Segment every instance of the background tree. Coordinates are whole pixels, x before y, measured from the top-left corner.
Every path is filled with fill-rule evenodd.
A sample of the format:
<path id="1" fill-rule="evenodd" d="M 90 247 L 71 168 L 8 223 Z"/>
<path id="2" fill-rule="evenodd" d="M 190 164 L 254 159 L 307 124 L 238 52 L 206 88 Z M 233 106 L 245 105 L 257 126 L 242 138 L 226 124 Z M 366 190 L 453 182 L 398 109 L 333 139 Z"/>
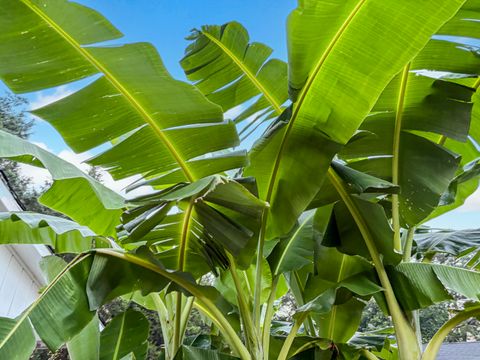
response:
<path id="1" fill-rule="evenodd" d="M 59 215 L 57 213 L 39 203 L 38 199 L 44 188 L 48 186 L 48 182 L 40 188 L 36 188 L 31 177 L 22 174 L 19 163 L 2 159 L 0 162 L 0 169 L 5 175 L 9 184 L 25 210 L 38 212 L 46 214 Z M 34 122 L 28 114 L 26 110 L 28 102 L 25 98 L 8 93 L 0 98 L 0 128 L 9 132 L 23 139 L 28 139 L 32 133 Z"/>

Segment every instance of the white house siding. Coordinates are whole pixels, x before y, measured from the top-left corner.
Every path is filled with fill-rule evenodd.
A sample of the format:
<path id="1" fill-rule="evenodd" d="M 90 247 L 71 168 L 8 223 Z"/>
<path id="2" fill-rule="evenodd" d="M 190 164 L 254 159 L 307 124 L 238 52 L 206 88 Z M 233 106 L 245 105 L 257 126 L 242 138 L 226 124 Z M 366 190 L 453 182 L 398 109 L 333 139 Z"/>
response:
<path id="1" fill-rule="evenodd" d="M 39 260 L 50 253 L 47 247 L 34 245 L 0 245 L 0 316 L 5 317 L 16 317 L 38 297 L 39 290 L 45 283 L 38 264 Z M 20 206 L 12 195 L 2 179 L 0 177 L 0 211 L 17 211 L 21 210 Z"/>

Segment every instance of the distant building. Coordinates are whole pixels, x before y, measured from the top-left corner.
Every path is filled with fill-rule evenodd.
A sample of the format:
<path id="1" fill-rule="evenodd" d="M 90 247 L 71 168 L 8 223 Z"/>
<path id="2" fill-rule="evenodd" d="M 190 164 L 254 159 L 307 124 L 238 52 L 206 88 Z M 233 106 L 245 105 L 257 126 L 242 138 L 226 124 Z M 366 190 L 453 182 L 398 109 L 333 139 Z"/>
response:
<path id="1" fill-rule="evenodd" d="M 459 342 L 457 343 L 444 343 L 441 348 L 437 357 L 437 360 L 480 360 L 480 342 Z"/>
<path id="2" fill-rule="evenodd" d="M 16 317 L 38 297 L 39 291 L 46 283 L 39 266 L 39 262 L 42 257 L 51 254 L 50 250 L 46 246 L 40 245 L 0 245 L 0 316 L 12 318 Z M 0 212 L 11 211 L 22 211 L 21 206 L 8 186 L 8 182 L 0 171 Z"/>

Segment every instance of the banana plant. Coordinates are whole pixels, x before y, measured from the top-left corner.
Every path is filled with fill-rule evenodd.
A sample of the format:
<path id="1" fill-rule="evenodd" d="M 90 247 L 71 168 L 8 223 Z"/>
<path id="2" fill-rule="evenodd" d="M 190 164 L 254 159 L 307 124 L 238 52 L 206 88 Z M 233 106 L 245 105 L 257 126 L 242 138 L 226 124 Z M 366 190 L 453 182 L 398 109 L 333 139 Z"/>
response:
<path id="1" fill-rule="evenodd" d="M 411 262 L 416 228 L 427 220 L 461 204 L 478 183 L 478 110 L 475 102 L 478 72 L 476 58 L 463 39 L 478 36 L 474 20 L 480 18 L 477 1 L 451 0 L 412 2 L 368 0 L 301 0 L 287 20 L 288 64 L 270 57 L 272 50 L 266 45 L 250 41 L 247 31 L 236 22 L 194 30 L 181 64 L 191 84 L 172 79 L 154 48 L 146 43 L 106 46 L 98 44 L 123 36 L 106 18 L 90 8 L 64 0 L 0 0 L 0 78 L 16 93 L 36 91 L 92 77 L 92 81 L 73 94 L 32 112 L 54 126 L 73 150 L 81 153 L 103 145 L 104 150 L 87 161 L 103 168 L 118 180 L 137 176 L 127 190 L 150 186 L 149 194 L 126 200 L 47 151 L 0 131 L 0 155 L 4 157 L 48 169 L 55 182 L 40 201 L 75 221 L 47 218 L 37 214 L 7 214 L 0 216 L 1 244 L 20 242 L 16 234 L 22 234 L 25 243 L 44 243 L 62 251 L 80 253 L 70 264 L 51 263 L 57 269 L 39 298 L 17 319 L 1 319 L 0 356 L 7 358 L 27 358 L 34 344 L 34 332 L 53 350 L 66 343 L 70 353 L 97 359 L 144 358 L 145 319 L 127 310 L 100 332 L 95 311 L 120 295 L 157 310 L 162 326 L 166 359 L 207 358 L 257 360 L 313 357 L 433 359 L 446 332 L 464 318 L 478 314 L 474 304 L 444 326 L 422 355 L 415 310 L 449 299 L 446 287 L 478 302 L 478 272 L 439 265 Z M 223 336 L 226 346 L 223 352 L 189 343 L 183 336 L 192 306 L 204 313 Z M 364 303 L 373 296 L 393 321 L 395 334 L 355 334 Z M 299 307 L 286 333 L 272 328 L 275 303 L 288 286 Z M 243 139 L 254 136 L 258 139 L 249 152 L 233 150 Z M 237 105 L 245 109 L 231 121 L 223 114 Z M 217 277 L 214 286 L 202 285 L 201 277 L 209 272 Z M 56 321 L 51 321 L 48 309 L 55 309 Z M 81 343 L 91 343 L 91 349 L 82 349 Z"/>
<path id="2" fill-rule="evenodd" d="M 321 11 L 327 11 L 320 2 L 305 2 L 299 7 L 298 14 L 294 11 L 291 15 L 289 21 L 289 39 L 290 51 L 289 55 L 290 77 L 290 87 L 291 99 L 293 102 L 293 106 L 284 111 L 280 117 L 274 123 L 262 138 L 254 147 L 250 154 L 251 164 L 245 169 L 244 173 L 255 176 L 259 184 L 260 197 L 271 204 L 270 211 L 266 214 L 265 226 L 267 230 L 269 227 L 269 219 L 275 219 L 277 212 L 279 217 L 285 216 L 279 222 L 284 228 L 280 230 L 269 232 L 265 229 L 266 238 L 274 238 L 279 234 L 286 233 L 291 226 L 288 219 L 294 219 L 298 217 L 298 213 L 292 214 L 295 210 L 295 206 L 301 202 L 301 197 L 296 190 L 300 187 L 304 189 L 312 186 L 314 182 L 310 181 L 309 171 L 309 167 L 316 163 L 315 172 L 315 176 L 321 184 L 324 178 L 318 175 L 322 173 L 322 165 L 324 170 L 326 170 L 331 160 L 320 162 L 313 161 L 313 155 L 317 149 L 321 149 L 321 155 L 325 157 L 329 153 L 328 149 L 332 149 L 331 156 L 340 150 L 341 146 L 334 148 L 328 145 L 328 141 L 335 140 L 336 144 L 345 144 L 354 133 L 345 132 L 347 120 L 351 120 L 353 117 L 345 114 L 341 121 L 337 121 L 343 128 L 341 134 L 348 133 L 348 137 L 341 142 L 338 138 L 339 134 L 334 134 L 335 126 L 329 126 L 327 131 L 322 128 L 323 123 L 320 119 L 314 122 L 316 128 L 324 133 L 317 139 L 313 143 L 316 149 L 311 149 L 305 150 L 307 147 L 307 135 L 297 137 L 302 143 L 295 146 L 296 156 L 292 162 L 295 161 L 295 165 L 290 165 L 288 174 L 278 182 L 282 181 L 282 188 L 276 186 L 276 182 L 281 173 L 282 164 L 280 160 L 282 156 L 287 157 L 288 155 L 287 144 L 290 136 L 295 139 L 294 131 L 295 127 L 294 121 L 302 121 L 301 115 L 304 98 L 309 96 L 301 93 L 302 86 L 307 83 L 306 89 L 315 94 L 315 91 L 309 87 L 315 87 L 315 76 L 317 76 L 317 70 L 321 76 L 322 67 L 330 55 L 334 57 L 335 46 L 341 49 L 341 43 L 337 45 L 338 38 L 334 38 L 329 44 L 328 37 L 323 33 L 321 39 L 319 36 L 319 44 L 323 44 L 328 45 L 323 53 L 321 53 L 322 46 L 318 46 L 312 39 L 315 39 L 314 31 L 310 32 L 311 38 L 302 37 L 300 40 L 295 37 L 295 31 L 300 31 L 295 26 L 300 28 L 314 25 L 315 17 L 319 17 L 315 20 L 319 21 L 323 14 Z M 231 33 L 237 28 L 236 37 L 246 39 L 245 33 L 242 29 L 238 28 L 238 24 L 234 23 L 218 27 L 206 26 L 199 30 L 194 32 L 194 39 L 197 41 L 187 49 L 186 57 L 181 61 L 187 75 L 190 79 L 195 81 L 199 89 L 204 91 L 204 93 L 212 99 L 214 99 L 228 111 L 230 104 L 238 104 L 246 101 L 246 99 L 258 93 L 255 89 L 262 89 L 264 90 L 260 98 L 264 102 L 266 98 L 270 100 L 270 107 L 267 109 L 280 109 L 281 102 L 275 101 L 275 94 L 268 93 L 268 89 L 274 85 L 261 75 L 263 67 L 259 69 L 257 78 L 253 80 L 251 75 L 252 71 L 248 69 L 249 64 L 254 62 L 247 56 L 256 44 L 252 44 L 244 51 L 240 53 L 244 60 L 243 66 L 239 65 L 239 48 L 234 48 L 230 40 L 235 36 Z M 452 95 L 456 89 L 450 91 L 449 86 L 455 87 L 456 84 L 448 83 L 446 88 L 439 86 L 437 91 L 432 85 L 434 80 L 418 77 L 420 83 L 425 85 L 417 85 L 417 88 L 422 87 L 426 90 L 426 94 L 416 92 L 417 102 L 421 101 L 432 93 L 431 98 L 424 107 L 422 115 L 425 123 L 431 122 L 438 114 L 442 114 L 448 122 L 454 115 L 460 122 L 463 117 L 464 125 L 454 125 L 456 134 L 451 132 L 450 135 L 457 140 L 466 140 L 468 132 L 470 119 L 471 103 L 469 104 L 470 98 L 472 97 L 473 91 L 460 86 L 460 98 L 456 100 Z M 395 110 L 399 113 L 397 117 L 401 120 L 405 99 L 405 78 L 410 76 L 415 78 L 415 74 L 410 72 L 410 63 L 412 59 L 406 64 L 404 64 L 403 75 L 397 75 L 390 83 L 399 83 L 398 77 L 404 76 L 400 88 L 401 92 L 399 94 L 396 87 L 392 90 L 387 88 L 376 104 L 376 105 L 369 108 L 374 116 L 378 111 L 378 116 L 382 121 L 381 117 L 392 118 L 395 120 Z M 459 157 L 445 151 L 445 160 L 441 164 L 445 163 L 443 180 L 440 184 L 432 183 L 439 189 L 433 189 L 432 194 L 428 193 L 424 197 L 416 196 L 417 201 L 424 202 L 421 204 L 412 204 L 402 207 L 406 210 L 413 207 L 417 213 L 425 212 L 427 216 L 437 205 L 440 197 L 453 177 L 453 173 L 457 170 Z M 342 26 L 336 34 L 332 25 L 332 33 L 340 38 L 342 31 L 347 31 L 347 21 L 351 21 L 355 14 L 355 21 L 360 15 L 356 12 L 362 9 L 362 4 L 357 4 L 358 8 L 350 4 L 345 4 L 343 9 L 341 4 L 335 5 L 330 4 L 337 7 L 339 17 L 338 24 Z M 324 100 L 315 106 L 316 114 L 312 114 L 310 118 L 320 117 L 324 117 L 333 122 L 335 114 L 334 110 L 339 112 L 348 110 L 355 105 L 354 103 L 337 110 L 335 107 L 327 108 L 323 111 L 322 106 L 327 107 L 329 104 L 326 95 L 321 99 Z M 416 104 L 414 99 L 412 104 L 409 109 L 409 114 L 412 119 L 410 122 L 417 126 L 412 128 L 413 130 L 436 131 L 441 133 L 443 137 L 442 142 L 445 142 L 448 129 L 436 129 L 423 125 L 417 121 L 414 121 L 416 116 L 415 109 Z M 397 251 L 401 252 L 399 246 L 400 232 L 398 216 L 399 209 L 398 202 L 399 194 L 395 193 L 391 195 L 392 201 L 392 207 L 395 207 L 393 218 L 394 226 L 396 230 L 394 233 L 395 246 Z M 399 307 L 395 300 L 390 295 L 390 306 L 395 308 L 395 311 L 398 322 L 402 324 L 405 331 L 406 343 L 413 341 L 414 337 L 404 320 Z M 385 155 L 390 155 L 394 149 L 394 144 L 388 145 L 388 138 L 384 140 L 384 134 L 376 132 L 370 131 L 379 144 L 390 150 L 379 154 L 375 154 L 379 161 L 384 161 Z M 472 3 L 467 3 L 461 11 L 442 28 L 438 30 L 438 36 L 446 34 L 445 29 L 456 28 L 448 25 L 452 24 L 459 23 L 466 11 L 472 11 Z M 396 140 L 395 146 L 396 148 L 394 157 L 395 167 L 392 171 L 396 171 L 396 179 L 392 180 L 393 179 L 383 176 L 394 183 L 392 185 L 399 185 L 398 174 L 398 156 L 399 148 L 398 143 L 402 128 L 400 123 L 395 129 L 395 134 Z M 422 61 L 422 53 L 429 51 L 438 51 L 438 46 L 434 45 L 438 42 L 434 39 L 429 41 L 426 48 L 418 54 L 419 59 L 412 62 L 421 64 L 432 70 L 432 64 L 425 64 L 425 57 Z M 230 58 L 229 66 L 222 68 L 222 71 L 229 71 L 235 78 L 229 78 L 226 82 L 221 82 L 221 77 L 216 76 L 218 69 L 215 71 L 215 67 L 226 61 L 226 58 Z M 335 83 L 343 85 L 342 94 L 335 97 L 332 95 L 336 102 L 341 103 L 340 99 L 346 94 L 345 88 L 351 89 L 348 86 L 348 81 L 357 80 L 350 78 L 342 82 L 339 78 L 344 74 L 340 74 L 330 79 L 335 79 Z M 227 103 L 227 101 L 233 101 L 231 93 L 237 94 L 238 87 L 246 88 L 245 82 L 251 79 L 251 92 L 244 96 L 244 93 L 240 93 L 233 103 Z M 368 88 L 365 82 L 360 86 L 351 86 L 352 90 L 349 94 L 354 100 L 367 95 L 363 92 L 359 97 L 357 94 L 359 88 L 364 89 Z M 330 193 L 323 188 L 318 192 L 323 196 L 327 194 L 331 195 L 332 189 L 335 197 L 335 191 L 330 184 L 334 179 L 334 172 L 330 170 L 330 178 L 326 186 L 330 186 Z M 352 151 L 356 158 L 372 158 L 372 153 L 365 154 L 361 153 L 356 148 Z M 340 154 L 347 153 L 349 148 L 356 145 L 361 142 L 363 136 L 358 136 L 359 141 L 350 140 L 352 146 L 347 145 L 344 151 L 340 151 Z M 405 193 L 409 190 L 405 181 L 403 185 L 403 192 L 405 200 L 402 205 L 408 204 L 409 198 Z M 275 195 L 275 191 L 279 191 L 283 197 L 278 202 L 278 207 L 283 207 L 279 210 L 277 210 Z M 411 358 L 419 357 L 419 349 L 409 350 L 403 350 L 410 353 Z M 390 95 L 392 106 L 388 107 L 382 102 L 382 98 Z M 209 89 L 205 90 L 203 84 L 212 85 L 214 89 L 221 89 L 218 94 Z M 435 109 L 434 106 L 439 103 L 448 108 L 449 113 L 441 110 L 443 109 Z M 335 95 L 335 87 L 324 86 L 324 90 Z M 411 144 L 401 148 L 410 149 L 413 154 L 417 149 Z M 418 217 L 422 220 L 420 215 L 413 214 L 411 222 L 419 222 Z M 232 80 L 239 77 L 238 73 L 239 71 L 244 73 L 237 82 L 228 83 Z M 258 254 L 261 254 L 261 249 L 265 236 L 259 240 L 259 249 Z M 341 22 L 341 13 L 353 17 L 347 17 L 345 22 Z M 378 96 L 383 89 L 383 86 L 379 93 L 368 91 L 368 95 Z M 412 181 L 408 176 L 412 177 L 411 173 L 402 174 L 403 178 Z M 287 130 L 283 134 L 277 135 L 279 139 L 273 140 L 277 133 L 281 133 L 286 126 Z M 389 166 L 384 163 L 379 168 L 383 170 L 386 168 L 392 168 L 392 165 Z M 297 56 L 294 51 L 305 52 L 306 56 Z M 449 54 L 441 53 L 435 58 L 448 57 Z M 308 164 L 303 167 L 301 161 L 308 158 Z M 315 131 L 309 131 L 309 137 L 313 139 Z M 381 126 L 387 126 L 388 122 L 383 120 Z M 419 185 L 417 184 L 409 184 L 410 189 Z M 262 110 L 258 109 L 260 117 L 264 116 Z M 388 279 L 385 276 L 382 277 L 387 286 Z M 313 69 L 313 75 L 308 74 L 308 69 Z M 299 62 L 298 69 L 298 73 L 295 72 L 296 68 L 294 66 Z M 427 177 L 421 180 L 427 183 L 430 179 Z M 253 116 L 252 122 L 258 120 L 257 116 Z M 441 157 L 442 151 L 433 156 Z M 254 162 L 258 160 L 263 161 L 262 165 Z M 349 6 L 352 6 L 353 12 L 347 10 Z M 449 106 L 447 101 L 451 101 L 454 106 Z M 294 46 L 296 40 L 302 44 Z M 308 185 L 303 186 L 306 179 L 308 179 Z M 257 270 L 257 273 L 261 279 L 261 271 Z M 270 165 L 272 172 L 266 171 Z M 425 210 L 422 207 L 425 202 L 427 206 Z M 453 34 L 457 35 L 458 30 L 454 30 Z M 265 60 L 259 57 L 259 62 Z M 289 165 L 288 159 L 283 159 Z M 399 107 L 394 106 L 398 101 Z M 367 128 L 364 135 L 369 133 Z M 297 174 L 303 178 L 296 178 Z M 303 204 L 299 208 L 306 208 Z M 309 32 L 305 30 L 302 35 Z M 262 158 L 262 153 L 267 156 Z M 240 48 L 246 48 L 242 44 Z M 281 110 L 277 110 L 279 116 Z M 355 125 L 351 128 L 355 131 Z M 337 181 L 337 185 L 343 185 Z M 342 13 L 339 9 L 346 11 Z M 265 66 L 270 63 L 266 61 Z M 308 63 L 311 67 L 305 66 Z M 413 140 L 417 139 L 412 135 Z M 413 349 L 409 344 L 408 348 Z M 319 63 L 314 63 L 316 59 Z M 296 83 L 292 87 L 292 82 Z M 447 94 L 442 96 L 442 92 Z M 367 145 L 367 149 L 372 148 Z M 249 169 L 254 169 L 253 173 Z M 290 171 L 295 168 L 295 172 Z M 289 192 L 293 194 L 289 197 Z M 262 269 L 259 265 L 257 269 Z M 384 272 L 381 268 L 379 272 Z M 261 282 L 257 280 L 257 285 Z M 321 52 L 317 55 L 315 52 Z M 210 43 L 206 42 L 210 39 Z M 309 49 L 316 47 L 310 51 Z M 370 54 L 373 52 L 365 52 Z M 411 70 L 415 70 L 414 66 Z M 423 67 L 417 69 L 425 69 Z M 376 97 L 373 101 L 377 101 Z M 308 100 L 307 102 L 307 110 L 308 108 Z M 392 126 L 392 134 L 394 133 Z M 303 194 L 307 194 L 306 190 Z M 269 116 L 266 116 L 267 121 Z M 344 192 L 345 189 L 340 189 Z M 428 204 L 431 204 L 429 209 Z M 352 61 L 349 65 L 354 63 Z M 412 91 L 414 93 L 415 87 Z M 377 263 L 380 261 L 373 261 Z M 228 48 L 229 44 L 231 48 Z M 461 90 L 464 90 L 462 94 Z M 308 156 L 304 155 L 308 153 Z M 384 106 L 384 108 L 379 107 Z"/>

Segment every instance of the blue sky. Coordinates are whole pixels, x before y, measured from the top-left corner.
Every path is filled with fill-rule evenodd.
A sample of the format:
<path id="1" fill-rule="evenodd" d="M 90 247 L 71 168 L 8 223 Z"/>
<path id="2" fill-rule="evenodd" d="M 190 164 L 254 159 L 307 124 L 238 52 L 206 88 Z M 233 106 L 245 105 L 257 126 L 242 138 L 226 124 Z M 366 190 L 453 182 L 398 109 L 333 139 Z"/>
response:
<path id="1" fill-rule="evenodd" d="M 248 29 L 252 40 L 265 43 L 274 49 L 274 57 L 286 60 L 287 54 L 286 47 L 285 24 L 287 15 L 297 5 L 295 0 L 179 0 L 172 1 L 160 0 L 76 0 L 79 2 L 95 9 L 107 17 L 126 37 L 115 42 L 120 43 L 124 42 L 147 41 L 153 43 L 157 48 L 171 74 L 178 79 L 186 79 L 178 63 L 188 42 L 184 39 L 191 29 L 206 24 L 221 24 L 233 20 L 239 21 Z M 480 191 L 463 207 L 432 222 L 431 226 L 458 228 L 467 228 L 480 227 Z M 88 155 L 76 155 L 71 152 L 54 129 L 44 122 L 37 120 L 32 140 L 39 143 L 68 160 L 77 163 L 88 158 Z M 43 105 L 76 90 L 81 84 L 75 84 L 27 95 L 33 106 Z M 25 168 L 32 176 L 37 177 L 33 169 Z M 7 89 L 0 83 L 0 91 Z M 38 180 L 42 176 L 38 172 Z"/>
<path id="2" fill-rule="evenodd" d="M 186 79 L 179 64 L 188 42 L 185 38 L 189 33 L 191 29 L 207 24 L 213 24 L 220 25 L 229 21 L 236 20 L 243 24 L 249 31 L 251 39 L 267 44 L 274 49 L 274 56 L 286 60 L 287 54 L 286 48 L 285 23 L 287 15 L 296 5 L 296 0 L 280 0 L 273 2 L 269 0 L 231 0 L 227 1 L 211 0 L 177 0 L 173 1 L 157 0 L 76 0 L 80 3 L 95 9 L 107 17 L 125 36 L 114 42 L 121 43 L 144 41 L 153 43 L 161 55 L 166 67 L 176 79 Z M 39 142 L 44 142 L 47 138 L 49 148 L 57 152 L 67 147 L 63 141 L 47 123 L 43 122 L 37 124 L 32 139 Z M 42 105 L 59 97 L 64 96 L 78 87 L 70 85 L 27 96 L 35 106 Z"/>

